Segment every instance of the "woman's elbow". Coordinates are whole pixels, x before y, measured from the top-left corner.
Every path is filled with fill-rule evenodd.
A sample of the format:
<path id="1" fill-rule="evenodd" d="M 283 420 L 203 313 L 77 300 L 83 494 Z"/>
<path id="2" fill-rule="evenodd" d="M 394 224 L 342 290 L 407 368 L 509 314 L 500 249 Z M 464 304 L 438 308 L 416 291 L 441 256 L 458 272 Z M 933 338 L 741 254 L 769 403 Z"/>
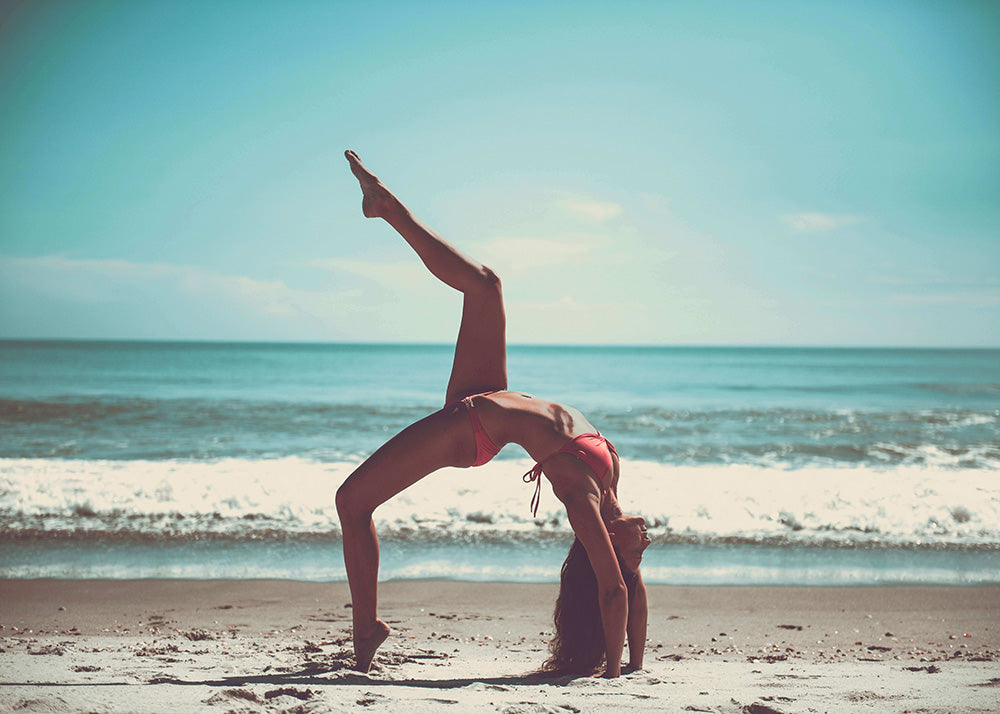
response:
<path id="1" fill-rule="evenodd" d="M 628 593 L 624 582 L 620 581 L 603 588 L 601 594 L 601 603 L 603 608 L 610 608 L 614 609 L 627 608 L 628 600 Z"/>

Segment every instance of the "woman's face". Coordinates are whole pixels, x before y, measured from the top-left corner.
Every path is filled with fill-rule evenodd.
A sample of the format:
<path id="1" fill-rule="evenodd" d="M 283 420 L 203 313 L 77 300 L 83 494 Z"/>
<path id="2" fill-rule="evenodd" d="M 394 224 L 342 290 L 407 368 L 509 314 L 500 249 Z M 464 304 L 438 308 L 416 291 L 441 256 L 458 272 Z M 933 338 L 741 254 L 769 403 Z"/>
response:
<path id="1" fill-rule="evenodd" d="M 651 541 L 648 536 L 645 522 L 642 517 L 623 515 L 608 524 L 608 531 L 611 538 L 613 547 L 627 569 L 631 572 L 637 572 L 645 549 L 650 545 Z"/>

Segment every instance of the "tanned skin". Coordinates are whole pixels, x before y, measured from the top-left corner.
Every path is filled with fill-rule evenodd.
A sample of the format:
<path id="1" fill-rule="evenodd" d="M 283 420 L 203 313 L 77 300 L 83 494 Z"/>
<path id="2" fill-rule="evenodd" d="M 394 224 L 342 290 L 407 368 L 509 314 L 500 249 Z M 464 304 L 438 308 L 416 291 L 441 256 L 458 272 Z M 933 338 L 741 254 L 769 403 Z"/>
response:
<path id="1" fill-rule="evenodd" d="M 362 212 L 366 217 L 384 220 L 407 242 L 434 277 L 463 294 L 463 310 L 452 370 L 445 394 L 446 405 L 470 395 L 494 392 L 474 399 L 474 406 L 485 430 L 495 444 L 519 443 L 535 461 L 545 461 L 544 471 L 557 498 L 565 505 L 571 526 L 585 548 L 597 578 L 607 661 L 604 677 L 617 677 L 621 672 L 621 658 L 627 633 L 630 655 L 629 670 L 641 668 L 646 626 L 646 602 L 644 586 L 630 604 L 615 549 L 637 573 L 642 551 L 649 543 L 641 517 L 624 518 L 617 502 L 618 459 L 611 474 L 595 474 L 581 461 L 567 452 L 548 459 L 573 437 L 597 431 L 577 409 L 507 389 L 505 326 L 506 320 L 500 279 L 491 269 L 460 251 L 420 221 L 350 150 L 345 155 L 362 188 Z M 345 563 L 352 599 L 353 628 L 356 669 L 367 673 L 377 650 L 391 630 L 377 615 L 379 547 L 372 513 L 381 504 L 439 468 L 470 466 L 475 460 L 475 440 L 466 407 L 459 404 L 428 415 L 393 437 L 355 470 L 338 490 L 337 505 L 342 527 Z"/>

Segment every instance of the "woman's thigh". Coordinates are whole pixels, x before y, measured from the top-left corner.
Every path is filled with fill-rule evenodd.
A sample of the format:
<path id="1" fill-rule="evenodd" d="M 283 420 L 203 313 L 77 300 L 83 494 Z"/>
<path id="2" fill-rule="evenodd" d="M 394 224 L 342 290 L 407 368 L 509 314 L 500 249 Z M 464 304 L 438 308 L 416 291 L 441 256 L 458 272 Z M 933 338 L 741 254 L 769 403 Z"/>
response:
<path id="1" fill-rule="evenodd" d="M 463 300 L 463 311 L 446 398 L 447 403 L 472 394 L 507 389 L 505 326 L 505 313 L 501 288 L 498 281 L 495 286 L 479 291 L 466 293 Z"/>
<path id="2" fill-rule="evenodd" d="M 473 462 L 475 448 L 465 409 L 459 406 L 446 410 L 438 411 L 410 425 L 379 448 L 348 477 L 338 491 L 338 503 L 357 513 L 370 513 L 378 506 L 434 471 L 448 466 L 467 466 Z"/>

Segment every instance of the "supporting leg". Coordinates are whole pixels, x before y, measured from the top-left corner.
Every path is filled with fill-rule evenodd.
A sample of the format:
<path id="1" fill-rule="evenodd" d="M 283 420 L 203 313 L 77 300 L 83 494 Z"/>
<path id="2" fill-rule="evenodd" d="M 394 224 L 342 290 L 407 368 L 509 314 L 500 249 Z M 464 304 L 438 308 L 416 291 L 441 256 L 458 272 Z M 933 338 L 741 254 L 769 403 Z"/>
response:
<path id="1" fill-rule="evenodd" d="M 457 410 L 453 413 L 437 412 L 406 428 L 384 445 L 355 470 L 338 490 L 336 500 L 342 530 L 345 563 L 352 599 L 353 628 L 356 669 L 367 673 L 377 649 L 389 634 L 389 627 L 377 617 L 377 590 L 379 559 L 379 547 L 372 514 L 377 507 L 428 474 L 443 467 L 468 463 L 470 449 L 475 447 L 467 442 L 467 418 Z"/>
<path id="2" fill-rule="evenodd" d="M 389 635 L 390 628 L 377 617 L 377 583 L 379 559 L 379 546 L 374 524 L 370 514 L 366 516 L 343 512 L 340 501 L 338 497 L 338 510 L 341 514 L 345 563 L 352 600 L 353 643 L 355 658 L 355 670 L 367 672 L 378 648 Z"/>

